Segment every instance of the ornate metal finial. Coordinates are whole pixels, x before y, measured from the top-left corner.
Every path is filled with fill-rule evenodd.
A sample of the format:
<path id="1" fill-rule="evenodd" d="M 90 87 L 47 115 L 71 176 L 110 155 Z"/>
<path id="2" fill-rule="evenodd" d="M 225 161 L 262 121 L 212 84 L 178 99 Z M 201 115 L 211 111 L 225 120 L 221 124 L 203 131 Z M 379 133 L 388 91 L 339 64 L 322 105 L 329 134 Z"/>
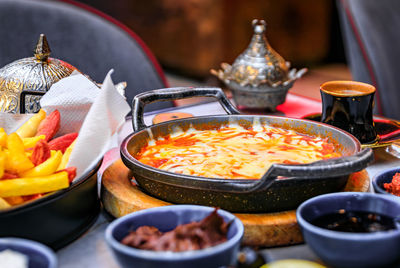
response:
<path id="1" fill-rule="evenodd" d="M 264 57 L 268 54 L 268 49 L 271 49 L 265 35 L 267 23 L 263 20 L 253 19 L 252 23 L 254 34 L 252 38 L 250 43 L 247 48 L 239 57 L 241 56 L 246 57 L 246 56 L 253 57 Z M 249 60 L 251 59 L 246 59 Z"/>
<path id="2" fill-rule="evenodd" d="M 47 61 L 48 58 L 51 52 L 46 36 L 44 34 L 40 34 L 40 36 L 38 42 L 34 51 L 34 54 L 35 58 L 41 61 Z"/>
<path id="3" fill-rule="evenodd" d="M 263 20 L 253 19 L 252 24 L 253 28 L 255 33 L 259 34 L 263 34 L 264 33 L 266 29 L 266 25 L 267 25 L 265 21 Z"/>

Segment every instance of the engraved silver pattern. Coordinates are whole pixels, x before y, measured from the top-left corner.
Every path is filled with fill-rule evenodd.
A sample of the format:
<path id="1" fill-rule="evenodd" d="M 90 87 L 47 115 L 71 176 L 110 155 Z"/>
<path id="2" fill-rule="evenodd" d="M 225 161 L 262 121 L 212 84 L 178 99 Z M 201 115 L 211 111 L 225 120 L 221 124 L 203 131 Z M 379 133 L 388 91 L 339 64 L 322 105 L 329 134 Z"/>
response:
<path id="1" fill-rule="evenodd" d="M 76 68 L 67 63 L 57 59 L 49 58 L 50 51 L 46 38 L 42 33 L 39 38 L 38 44 L 36 45 L 34 57 L 24 58 L 13 62 L 0 69 L 0 112 L 19 113 L 21 112 L 32 113 L 39 111 L 40 107 L 40 99 L 50 88 L 53 84 L 61 79 L 70 75 Z M 35 92 L 35 94 L 29 94 L 29 92 Z M 21 101 L 21 95 L 25 97 Z M 21 107 L 22 101 L 25 105 Z M 26 92 L 26 95 L 21 93 Z"/>

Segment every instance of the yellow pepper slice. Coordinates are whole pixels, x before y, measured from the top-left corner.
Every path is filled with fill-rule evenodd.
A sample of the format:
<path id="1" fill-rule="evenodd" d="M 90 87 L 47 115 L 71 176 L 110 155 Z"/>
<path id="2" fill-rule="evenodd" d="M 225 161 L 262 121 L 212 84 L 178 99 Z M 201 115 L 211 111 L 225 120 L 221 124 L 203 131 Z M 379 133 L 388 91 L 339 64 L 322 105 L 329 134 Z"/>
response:
<path id="1" fill-rule="evenodd" d="M 57 171 L 65 169 L 67 165 L 71 154 L 73 149 L 76 142 L 76 138 L 75 141 L 72 143 L 70 145 L 65 151 L 62 158 L 61 162 L 58 168 L 57 167 Z"/>
<path id="2" fill-rule="evenodd" d="M 25 154 L 25 149 L 22 141 L 20 137 L 15 133 L 12 133 L 8 136 L 7 141 L 8 153 L 7 158 L 6 169 L 10 170 L 11 171 L 17 172 L 18 174 L 27 170 L 31 169 L 35 166 Z"/>
<path id="3" fill-rule="evenodd" d="M 21 126 L 16 132 L 21 138 L 31 137 L 35 136 L 36 133 L 39 125 L 41 122 L 46 116 L 46 112 L 42 109 L 40 109 L 38 113 L 34 115 Z"/>
<path id="4" fill-rule="evenodd" d="M 45 139 L 45 135 L 41 135 L 37 136 L 24 138 L 22 139 L 23 143 L 25 149 L 34 148 L 37 142 L 42 139 Z M 1 132 L 0 134 L 1 136 Z"/>
<path id="5" fill-rule="evenodd" d="M 68 173 L 64 171 L 47 176 L 41 177 L 25 178 L 21 178 L 6 180 L 0 180 L 0 197 L 7 197 L 28 195 L 51 192 L 61 189 L 67 188 L 69 185 L 68 177 Z"/>
<path id="6" fill-rule="evenodd" d="M 20 175 L 23 177 L 38 177 L 50 175 L 54 173 L 57 169 L 60 164 L 63 155 L 61 151 L 57 151 L 55 152 L 50 152 L 52 153 L 51 157 L 42 163 L 36 166 L 31 169 L 21 173 Z"/>

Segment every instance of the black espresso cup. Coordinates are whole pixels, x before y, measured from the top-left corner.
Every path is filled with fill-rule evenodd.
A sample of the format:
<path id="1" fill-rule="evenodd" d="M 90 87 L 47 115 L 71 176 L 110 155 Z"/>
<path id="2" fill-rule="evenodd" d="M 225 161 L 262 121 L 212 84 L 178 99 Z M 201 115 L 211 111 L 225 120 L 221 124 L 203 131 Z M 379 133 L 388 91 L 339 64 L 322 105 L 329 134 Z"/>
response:
<path id="1" fill-rule="evenodd" d="M 352 134 L 362 143 L 372 143 L 378 139 L 373 120 L 373 115 L 374 95 L 376 90 L 374 86 L 364 83 L 352 81 L 330 81 L 321 85 L 320 89 L 322 101 L 322 111 L 321 122 L 335 126 L 344 130 Z"/>

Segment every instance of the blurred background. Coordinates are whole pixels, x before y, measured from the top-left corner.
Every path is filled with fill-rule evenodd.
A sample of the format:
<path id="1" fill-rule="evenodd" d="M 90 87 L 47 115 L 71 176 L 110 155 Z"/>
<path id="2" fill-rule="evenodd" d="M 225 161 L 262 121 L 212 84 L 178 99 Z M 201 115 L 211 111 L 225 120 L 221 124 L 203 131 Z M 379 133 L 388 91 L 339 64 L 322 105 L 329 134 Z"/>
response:
<path id="1" fill-rule="evenodd" d="M 282 0 L 278 1 L 268 0 L 150 0 L 143 1 L 137 0 L 118 0 L 111 2 L 107 0 L 80 0 L 80 2 L 90 5 L 121 21 L 138 34 L 149 47 L 158 59 L 167 75 L 170 86 L 220 85 L 217 79 L 210 74 L 209 69 L 218 69 L 222 62 L 232 63 L 237 56 L 247 47 L 253 33 L 251 22 L 254 18 L 263 19 L 267 22 L 267 37 L 272 47 L 296 68 L 309 67 L 309 72 L 293 86 L 291 92 L 314 98 L 319 99 L 319 85 L 325 81 L 339 79 L 351 79 L 351 75 L 347 67 L 336 4 L 334 0 Z"/>

